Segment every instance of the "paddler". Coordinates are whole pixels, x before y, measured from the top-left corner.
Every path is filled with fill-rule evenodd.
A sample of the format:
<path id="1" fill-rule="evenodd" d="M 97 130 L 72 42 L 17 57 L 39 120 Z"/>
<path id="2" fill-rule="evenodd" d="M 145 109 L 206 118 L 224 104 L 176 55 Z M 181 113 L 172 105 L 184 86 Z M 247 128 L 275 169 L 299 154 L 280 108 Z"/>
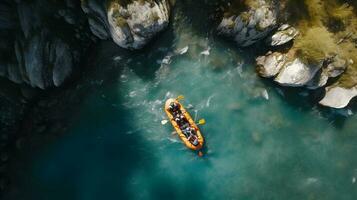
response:
<path id="1" fill-rule="evenodd" d="M 180 105 L 175 102 L 171 102 L 169 106 L 170 111 L 173 113 L 179 110 L 180 106 Z"/>
<path id="2" fill-rule="evenodd" d="M 198 143 L 198 138 L 195 136 L 197 135 L 195 135 L 191 133 L 190 132 L 190 137 L 189 135 L 188 139 L 192 144 L 196 146 Z"/>

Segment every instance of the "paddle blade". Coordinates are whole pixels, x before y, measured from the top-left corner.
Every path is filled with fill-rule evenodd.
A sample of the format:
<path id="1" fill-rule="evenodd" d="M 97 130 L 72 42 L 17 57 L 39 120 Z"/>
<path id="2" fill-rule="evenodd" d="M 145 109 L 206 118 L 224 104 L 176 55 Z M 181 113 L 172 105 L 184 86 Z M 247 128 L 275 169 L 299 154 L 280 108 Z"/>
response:
<path id="1" fill-rule="evenodd" d="M 183 95 L 179 95 L 177 98 L 178 101 L 183 100 L 185 97 Z"/>
<path id="2" fill-rule="evenodd" d="M 162 120 L 161 123 L 163 125 L 164 125 L 169 121 L 167 120 Z"/>
<path id="3" fill-rule="evenodd" d="M 198 123 L 200 125 L 202 125 L 206 123 L 205 119 L 200 119 Z"/>

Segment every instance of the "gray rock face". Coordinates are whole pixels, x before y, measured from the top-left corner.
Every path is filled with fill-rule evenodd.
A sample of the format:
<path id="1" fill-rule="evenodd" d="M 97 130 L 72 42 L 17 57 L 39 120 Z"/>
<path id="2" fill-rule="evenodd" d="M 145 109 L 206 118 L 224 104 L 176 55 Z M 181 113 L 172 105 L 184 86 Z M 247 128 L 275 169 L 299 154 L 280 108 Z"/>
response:
<path id="1" fill-rule="evenodd" d="M 86 19 L 84 14 L 78 11 L 80 5 L 75 0 L 68 0 L 55 4 L 49 1 L 34 0 L 36 1 L 22 1 L 10 2 L 4 5 L 12 5 L 7 7 L 0 6 L 0 8 L 6 9 L 5 16 L 0 11 L 0 25 L 2 18 L 7 19 L 10 12 L 13 20 L 14 26 L 0 26 L 0 35 L 7 38 L 12 38 L 4 42 L 0 42 L 0 53 L 8 55 L 3 58 L 0 55 L 0 75 L 6 77 L 16 83 L 26 83 L 32 86 L 44 89 L 56 86 L 60 86 L 65 80 L 69 78 L 79 61 L 79 57 L 91 43 L 89 33 L 89 29 L 85 30 Z M 49 24 L 49 21 L 55 24 Z"/>
<path id="2" fill-rule="evenodd" d="M 278 29 L 271 37 L 267 38 L 267 44 L 269 44 L 271 46 L 279 46 L 287 43 L 293 40 L 299 33 L 294 27 L 290 27 L 290 25 L 284 24 L 285 25 L 281 25 Z"/>
<path id="3" fill-rule="evenodd" d="M 133 49 L 140 49 L 146 44 L 159 32 L 166 28 L 169 22 L 170 9 L 169 0 L 161 0 L 153 1 L 149 0 L 143 1 L 129 1 L 129 4 L 124 5 L 114 2 L 109 3 L 108 9 L 102 2 L 94 0 L 86 0 L 82 2 L 82 8 L 85 13 L 87 13 L 91 31 L 100 39 L 107 39 L 112 38 L 115 43 L 124 48 Z"/>
<path id="4" fill-rule="evenodd" d="M 126 6 L 126 8 L 118 4 L 114 4 L 109 8 L 108 13 L 108 20 L 110 27 L 110 32 L 113 39 L 115 43 L 122 47 L 126 48 L 130 48 L 137 49 L 141 48 L 149 41 L 159 32 L 163 30 L 168 25 L 169 21 L 169 12 L 170 8 L 169 4 L 167 0 L 163 0 L 159 1 L 154 1 L 150 2 L 146 1 L 142 3 L 138 1 L 134 1 Z"/>
<path id="5" fill-rule="evenodd" d="M 109 39 L 110 37 L 109 30 L 109 26 L 107 18 L 106 8 L 105 3 L 104 1 L 88 0 L 82 0 L 81 3 L 82 10 L 87 14 L 89 26 L 92 33 L 99 38 L 104 40 L 105 39 Z"/>
<path id="6" fill-rule="evenodd" d="M 350 89 L 337 86 L 326 87 L 326 93 L 324 97 L 319 103 L 322 105 L 335 108 L 343 108 L 347 106 L 351 99 L 357 96 L 357 89 L 356 87 L 348 88 Z"/>
<path id="7" fill-rule="evenodd" d="M 256 59 L 257 63 L 257 70 L 260 76 L 269 78 L 270 77 L 275 77 L 274 81 L 284 86 L 297 87 L 306 87 L 310 89 L 315 89 L 326 86 L 329 78 L 336 77 L 343 73 L 347 67 L 347 61 L 341 58 L 337 55 L 326 59 L 318 65 L 306 65 L 300 58 L 296 57 L 292 61 L 288 61 L 288 55 L 277 52 L 268 52 L 265 56 L 261 56 Z M 326 87 L 326 95 L 320 102 L 321 105 L 336 108 L 342 108 L 346 106 L 353 97 L 357 96 L 357 89 L 356 87 L 348 89 L 336 86 Z"/>
<path id="8" fill-rule="evenodd" d="M 268 78 L 276 76 L 279 72 L 286 62 L 286 56 L 287 55 L 276 52 L 272 53 L 271 51 L 264 56 L 260 56 L 256 59 L 257 65 L 257 70 L 260 76 Z"/>
<path id="9" fill-rule="evenodd" d="M 322 67 L 312 80 L 306 86 L 310 89 L 316 89 L 322 87 L 326 85 L 329 78 L 333 78 L 337 77 L 343 73 L 346 70 L 347 66 L 347 61 L 341 58 L 337 55 L 332 58 L 327 59 L 322 63 Z"/>
<path id="10" fill-rule="evenodd" d="M 299 87 L 306 85 L 308 82 L 312 80 L 316 73 L 319 69 L 319 67 L 314 66 L 310 66 L 303 63 L 299 58 L 295 58 L 292 62 L 289 62 L 285 64 L 277 76 L 274 80 L 278 83 L 284 86 Z"/>
<path id="11" fill-rule="evenodd" d="M 217 29 L 219 34 L 229 37 L 234 38 L 238 45 L 244 47 L 249 46 L 260 40 L 264 38 L 275 28 L 277 24 L 278 8 L 278 1 L 273 1 L 259 0 L 254 2 L 254 6 L 250 6 L 249 10 L 242 13 L 238 16 L 232 16 L 227 18 L 223 18 Z"/>

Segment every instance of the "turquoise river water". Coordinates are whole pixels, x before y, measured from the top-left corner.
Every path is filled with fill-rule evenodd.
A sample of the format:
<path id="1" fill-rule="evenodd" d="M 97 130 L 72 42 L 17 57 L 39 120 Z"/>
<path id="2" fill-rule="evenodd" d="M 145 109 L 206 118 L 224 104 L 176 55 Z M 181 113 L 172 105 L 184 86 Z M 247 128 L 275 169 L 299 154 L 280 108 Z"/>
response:
<path id="1" fill-rule="evenodd" d="M 345 117 L 310 103 L 311 99 L 308 92 L 280 88 L 269 81 L 261 79 L 256 75 L 253 63 L 247 52 L 253 50 L 240 50 L 233 44 L 218 38 L 207 24 L 201 24 L 201 20 L 208 15 L 204 9 L 194 9 L 185 14 L 185 6 L 178 5 L 169 29 L 160 35 L 143 51 L 132 53 L 119 49 L 109 41 L 98 45 L 98 70 L 105 69 L 101 74 L 104 80 L 86 96 L 79 109 L 72 127 L 52 144 L 46 145 L 34 155 L 30 165 L 26 168 L 28 176 L 20 178 L 21 188 L 19 199 L 74 199 L 83 200 L 106 199 L 323 199 L 357 199 L 357 115 Z M 162 108 L 166 99 L 181 94 L 186 97 L 183 102 L 184 106 L 192 105 L 190 112 L 199 119 L 205 117 L 207 124 L 200 127 L 206 140 L 203 158 L 198 157 L 196 153 L 185 148 L 176 135 L 171 134 L 173 130 L 170 124 L 162 125 L 161 121 L 167 118 Z"/>

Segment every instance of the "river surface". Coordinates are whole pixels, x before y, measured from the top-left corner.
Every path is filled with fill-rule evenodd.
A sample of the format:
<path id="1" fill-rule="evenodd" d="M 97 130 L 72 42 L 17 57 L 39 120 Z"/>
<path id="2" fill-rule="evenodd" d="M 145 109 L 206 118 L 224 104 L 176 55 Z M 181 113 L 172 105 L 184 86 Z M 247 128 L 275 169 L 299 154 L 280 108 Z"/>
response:
<path id="1" fill-rule="evenodd" d="M 21 186 L 16 197 L 20 199 L 49 199 L 53 200 L 74 199 L 80 200 L 109 199 L 297 199 L 357 199 L 357 115 L 353 115 L 354 109 L 342 114 L 351 116 L 346 117 L 326 109 L 322 109 L 311 102 L 308 91 L 283 89 L 257 76 L 248 50 L 240 50 L 228 42 L 218 38 L 207 24 L 202 24 L 202 20 L 208 16 L 204 9 L 193 9 L 186 13 L 182 11 L 185 7 L 178 6 L 169 29 L 160 35 L 145 50 L 135 53 L 125 53 L 110 42 L 104 42 L 98 45 L 98 67 L 106 70 L 100 74 L 104 80 L 99 82 L 97 87 L 87 94 L 77 111 L 76 117 L 68 116 L 74 124 L 54 142 L 44 146 L 32 156 L 29 166 L 24 168 L 26 176 L 22 176 L 17 182 Z M 165 99 L 185 95 L 183 103 L 197 120 L 203 118 L 207 121 L 201 128 L 206 142 L 202 158 L 186 148 L 173 132 L 171 124 L 162 125 L 161 121 L 167 118 L 163 110 Z"/>

